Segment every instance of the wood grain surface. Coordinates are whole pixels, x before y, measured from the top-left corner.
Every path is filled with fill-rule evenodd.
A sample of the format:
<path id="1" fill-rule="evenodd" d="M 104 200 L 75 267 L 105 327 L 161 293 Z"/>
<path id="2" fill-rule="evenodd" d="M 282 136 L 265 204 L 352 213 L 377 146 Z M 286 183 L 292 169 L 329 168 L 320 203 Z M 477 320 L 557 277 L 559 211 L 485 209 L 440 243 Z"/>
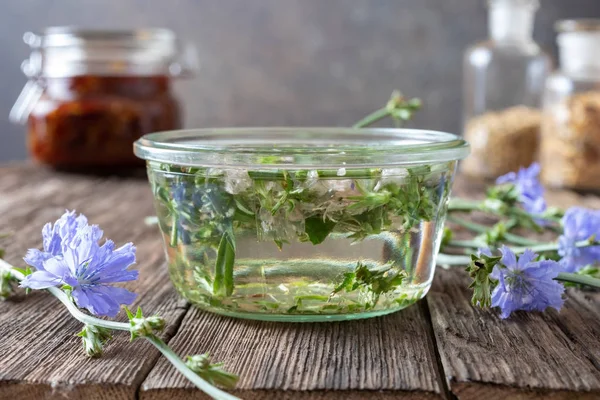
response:
<path id="1" fill-rule="evenodd" d="M 164 256 L 157 228 L 144 226 L 143 218 L 153 213 L 149 188 L 145 178 L 86 177 L 53 172 L 26 164 L 0 168 L 0 231 L 13 231 L 15 235 L 0 242 L 7 251 L 7 260 L 18 265 L 27 248 L 40 246 L 42 225 L 59 217 L 66 208 L 79 210 L 105 230 L 105 235 L 119 244 L 131 240 L 137 245 L 140 280 L 128 286 L 140 295 L 136 303 L 144 306 L 145 314 L 160 313 L 170 322 L 164 336 L 181 356 L 209 351 L 216 360 L 225 362 L 226 368 L 241 375 L 238 387 L 233 393 L 246 399 L 390 399 L 394 398 L 499 399 L 600 399 L 600 294 L 570 289 L 565 307 L 559 312 L 519 313 L 504 322 L 496 313 L 471 308 L 464 272 L 438 270 L 433 287 L 426 300 L 396 314 L 363 321 L 311 324 L 287 324 L 236 320 L 202 312 L 180 300 L 171 287 L 164 263 Z M 54 298 L 42 291 L 25 296 L 21 293 L 0 305 L 0 399 L 197 399 L 207 398 L 179 375 L 154 349 L 142 341 L 130 342 L 127 334 L 117 333 L 101 359 L 86 359 L 75 335 L 81 328 Z M 581 204 L 598 208 L 599 198 L 562 192 L 549 194 L 554 205 Z M 460 194 L 471 195 L 481 187 L 460 179 L 455 187 Z"/>
<path id="2" fill-rule="evenodd" d="M 91 222 L 102 226 L 106 236 L 119 244 L 132 240 L 137 246 L 140 274 L 140 280 L 128 286 L 140 295 L 133 306 L 143 305 L 146 314 L 158 313 L 164 316 L 170 325 L 165 332 L 166 338 L 172 334 L 188 306 L 177 297 L 169 285 L 160 240 L 155 227 L 145 227 L 143 217 L 153 212 L 146 180 L 125 180 L 114 178 L 83 178 L 73 175 L 55 175 L 43 169 L 14 167 L 2 169 L 0 173 L 0 231 L 12 231 L 15 235 L 0 244 L 6 249 L 6 260 L 22 267 L 21 258 L 29 247 L 41 247 L 41 228 L 46 222 L 55 220 L 68 208 L 85 213 Z M 135 397 L 137 389 L 160 355 L 151 345 L 142 340 L 130 345 L 127 333 L 117 333 L 101 359 L 87 359 L 81 349 L 81 339 L 74 335 L 82 329 L 82 324 L 72 318 L 63 306 L 47 292 L 33 292 L 26 297 L 22 294 L 0 303 L 0 399 L 42 399 L 49 398 L 90 399 L 130 399 Z"/>
<path id="3" fill-rule="evenodd" d="M 387 317 L 335 323 L 293 324 L 234 320 L 193 309 L 185 318 L 181 327 L 171 343 L 179 353 L 193 353 L 208 351 L 242 376 L 235 394 L 243 398 L 268 398 L 272 399 L 291 398 L 306 392 L 301 398 L 320 399 L 345 399 L 354 391 L 355 396 L 377 395 L 383 399 L 406 394 L 415 399 L 439 398 L 441 389 L 429 324 L 422 308 L 417 306 Z M 188 399 L 198 392 L 167 361 L 160 360 L 142 386 L 141 399 Z"/>
<path id="4" fill-rule="evenodd" d="M 558 399 L 600 399 L 600 299 L 597 293 L 586 293 L 570 289 L 565 306 L 560 313 L 553 310 L 542 313 L 515 312 L 509 320 L 501 320 L 495 311 L 485 311 L 472 307 L 470 303 L 471 292 L 467 289 L 469 280 L 465 271 L 440 269 L 427 300 L 431 310 L 432 321 L 445 373 L 450 382 L 451 391 L 461 399 L 475 399 L 532 398 L 544 399 L 551 394 Z"/>

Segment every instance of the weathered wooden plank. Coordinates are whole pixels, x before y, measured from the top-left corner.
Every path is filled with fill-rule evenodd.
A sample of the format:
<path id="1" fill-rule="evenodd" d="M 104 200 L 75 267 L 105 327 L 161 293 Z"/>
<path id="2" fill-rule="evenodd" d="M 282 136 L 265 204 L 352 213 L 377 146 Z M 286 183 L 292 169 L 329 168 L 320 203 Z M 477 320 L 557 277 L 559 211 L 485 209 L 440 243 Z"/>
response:
<path id="1" fill-rule="evenodd" d="M 458 268 L 450 271 L 438 270 L 433 287 L 428 297 L 428 304 L 431 310 L 432 322 L 444 369 L 449 381 L 450 391 L 461 399 L 528 399 L 533 398 L 548 399 L 600 399 L 600 293 L 587 292 L 574 289 L 568 290 L 566 306 L 558 313 L 553 310 L 545 313 L 516 313 L 507 320 L 501 320 L 495 311 L 483 311 L 470 306 L 471 291 L 467 289 L 469 280 L 465 272 Z M 583 196 L 567 191 L 548 192 L 546 197 L 551 205 L 565 207 L 576 205 L 594 208 L 600 208 L 600 199 L 592 195 Z M 481 196 L 483 186 L 479 183 L 466 186 L 464 181 L 458 181 L 458 192 L 467 192 L 474 198 L 476 188 Z"/>
<path id="2" fill-rule="evenodd" d="M 566 306 L 560 313 L 530 314 L 520 313 L 513 319 L 503 322 L 495 314 L 474 309 L 470 305 L 464 274 L 459 271 L 440 271 L 426 303 L 386 317 L 362 321 L 316 324 L 283 324 L 233 320 L 192 309 L 184 316 L 187 306 L 176 297 L 169 284 L 159 237 L 155 229 L 143 225 L 143 217 L 153 212 L 146 180 L 95 178 L 53 173 L 36 167 L 15 166 L 0 169 L 0 231 L 13 230 L 16 236 L 1 243 L 8 251 L 8 260 L 17 263 L 28 247 L 39 247 L 41 225 L 59 216 L 65 207 L 78 209 L 104 228 L 107 236 L 119 243 L 133 240 L 138 246 L 141 280 L 129 286 L 138 292 L 146 313 L 160 312 L 169 320 L 168 338 L 185 318 L 171 342 L 181 355 L 209 351 L 229 369 L 242 375 L 236 394 L 245 398 L 278 399 L 365 398 L 444 398 L 444 380 L 439 376 L 431 330 L 435 330 L 437 344 L 452 392 L 461 398 L 600 398 L 599 293 L 572 291 Z M 82 355 L 79 339 L 72 336 L 81 328 L 50 295 L 39 292 L 0 303 L 0 398 L 51 398 L 122 399 L 139 397 L 147 399 L 205 398 L 143 342 L 130 345 L 126 334 L 119 334 L 100 360 L 88 360 Z M 550 193 L 551 203 L 561 205 L 580 204 L 597 208 L 600 201 L 596 196 L 581 197 L 568 192 Z M 456 191 L 472 195 L 482 187 L 478 184 L 459 180 Z M 433 318 L 433 326 L 427 319 L 429 309 Z"/>
<path id="3" fill-rule="evenodd" d="M 416 399 L 439 398 L 443 396 L 435 359 L 429 325 L 420 306 L 415 306 L 398 313 L 369 320 L 329 323 L 300 323 L 292 324 L 236 320 L 208 313 L 195 309 L 186 315 L 177 333 L 170 343 L 179 354 L 193 354 L 209 351 L 216 360 L 224 361 L 228 369 L 239 374 L 241 379 L 233 393 L 247 399 L 358 399 L 367 397 L 375 399 L 407 398 Z M 196 390 L 166 362 L 160 360 L 143 383 L 140 394 L 142 400 L 206 398 Z"/>
<path id="4" fill-rule="evenodd" d="M 450 390 L 461 399 L 545 398 L 584 399 L 600 398 L 600 295 L 570 289 L 565 307 L 558 313 L 553 310 L 542 313 L 517 312 L 507 320 L 501 320 L 495 311 L 486 311 L 471 307 L 467 273 L 457 270 L 439 270 L 437 274 L 433 287 L 427 298 L 431 313 L 433 326 L 446 375 L 450 383 Z"/>
<path id="5" fill-rule="evenodd" d="M 210 351 L 234 371 L 243 372 L 239 392 L 252 397 L 283 398 L 293 395 L 298 398 L 357 398 L 367 393 L 383 398 L 395 397 L 400 390 L 414 398 L 438 398 L 441 394 L 429 325 L 420 307 L 414 307 L 403 313 L 370 321 L 349 323 L 292 325 L 241 321 L 217 316 L 194 310 L 185 319 L 186 323 L 177 337 L 176 350 L 182 354 Z M 70 175 L 60 175 L 32 167 L 3 170 L 0 179 L 0 212 L 5 216 L 0 223 L 0 230 L 15 230 L 15 235 L 6 243 L 10 261 L 16 262 L 28 247 L 39 246 L 41 225 L 60 216 L 64 207 L 77 209 L 87 214 L 92 222 L 102 225 L 108 236 L 119 242 L 130 240 L 137 242 L 142 281 L 133 285 L 141 295 L 139 301 L 150 312 L 159 311 L 175 324 L 185 309 L 171 291 L 163 264 L 163 255 L 155 229 L 143 226 L 143 217 L 153 212 L 146 182 L 113 178 L 87 178 Z M 131 398 L 156 359 L 156 352 L 144 344 L 129 346 L 125 335 L 120 335 L 100 360 L 87 360 L 81 354 L 79 340 L 71 335 L 79 330 L 79 325 L 46 293 L 34 293 L 25 299 L 21 296 L 0 306 L 0 344 L 3 356 L 0 360 L 0 396 L 54 397 L 64 395 L 74 398 Z M 145 385 L 144 397 L 177 394 L 203 396 L 167 364 L 162 364 Z M 197 336 L 207 338 L 198 342 Z"/>
<path id="6" fill-rule="evenodd" d="M 165 316 L 170 325 L 165 336 L 171 336 L 179 320 L 187 309 L 187 305 L 179 300 L 169 285 L 159 238 L 155 227 L 146 227 L 142 219 L 153 211 L 146 180 L 95 178 L 53 173 L 36 167 L 20 167 L 0 169 L 0 231 L 12 230 L 15 235 L 0 244 L 7 249 L 7 260 L 19 265 L 27 247 L 41 247 L 41 228 L 46 222 L 55 220 L 66 208 L 75 209 L 86 214 L 92 223 L 98 223 L 105 231 L 105 235 L 119 243 L 133 241 L 138 247 L 140 280 L 127 286 L 139 294 L 136 304 L 142 304 L 147 314 L 158 313 Z M 119 399 L 134 399 L 138 387 L 159 356 L 152 346 L 142 341 L 130 345 L 127 333 L 117 333 L 101 359 L 87 359 L 81 348 L 80 338 L 73 336 L 82 328 L 53 297 L 43 292 L 34 292 L 26 297 L 22 294 L 0 304 L 0 398 L 26 398 Z"/>

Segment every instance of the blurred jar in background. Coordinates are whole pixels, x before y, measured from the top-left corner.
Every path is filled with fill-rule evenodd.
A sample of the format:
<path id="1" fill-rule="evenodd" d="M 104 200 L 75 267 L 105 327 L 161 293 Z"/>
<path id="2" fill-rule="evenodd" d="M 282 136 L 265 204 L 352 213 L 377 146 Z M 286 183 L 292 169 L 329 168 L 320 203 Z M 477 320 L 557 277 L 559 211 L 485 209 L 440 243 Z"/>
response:
<path id="1" fill-rule="evenodd" d="M 534 17 L 539 5 L 538 0 L 489 0 L 488 8 L 489 40 L 475 45 L 467 50 L 464 57 L 463 107 L 464 137 L 471 145 L 471 155 L 463 161 L 462 171 L 468 175 L 485 178 L 494 178 L 532 163 L 537 153 L 541 120 L 541 99 L 545 80 L 552 66 L 550 58 L 534 41 L 532 36 Z"/>
<path id="2" fill-rule="evenodd" d="M 557 23 L 560 69 L 551 75 L 547 81 L 544 96 L 544 118 L 540 156 L 542 164 L 542 181 L 551 186 L 587 190 L 600 190 L 600 52 L 600 20 L 585 20 L 565 20 Z"/>
<path id="3" fill-rule="evenodd" d="M 40 35 L 29 33 L 23 39 L 33 48 L 30 58 L 23 63 L 22 68 L 29 80 L 11 111 L 11 121 L 27 123 L 27 143 L 30 154 L 36 161 L 55 167 L 69 169 L 111 169 L 143 165 L 133 153 L 132 143 L 145 133 L 181 128 L 181 113 L 179 104 L 172 90 L 172 78 L 190 76 L 195 68 L 195 54 L 190 46 L 181 53 L 174 33 L 164 29 L 155 29 L 128 31 L 106 31 L 65 28 L 49 28 Z"/>

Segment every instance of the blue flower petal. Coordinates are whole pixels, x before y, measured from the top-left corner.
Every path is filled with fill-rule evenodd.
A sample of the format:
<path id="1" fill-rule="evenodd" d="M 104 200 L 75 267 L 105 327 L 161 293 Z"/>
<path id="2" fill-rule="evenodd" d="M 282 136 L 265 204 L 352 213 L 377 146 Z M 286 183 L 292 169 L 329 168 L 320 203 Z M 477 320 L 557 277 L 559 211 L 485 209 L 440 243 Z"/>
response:
<path id="1" fill-rule="evenodd" d="M 497 178 L 496 180 L 496 184 L 500 184 L 513 183 L 515 182 L 517 178 L 517 174 L 514 172 L 510 172 L 506 174 Z"/>
<path id="2" fill-rule="evenodd" d="M 489 257 L 491 257 L 493 256 L 491 251 L 490 249 L 486 247 L 487 248 L 479 248 L 477 254 L 479 256 L 485 255 Z"/>
<path id="3" fill-rule="evenodd" d="M 49 272 L 45 271 L 36 271 L 31 274 L 27 276 L 21 281 L 19 286 L 23 288 L 38 289 L 44 289 L 62 284 L 63 283 L 61 278 Z"/>
<path id="4" fill-rule="evenodd" d="M 534 261 L 538 256 L 529 249 L 515 261 L 515 254 L 507 248 L 502 248 L 503 257 L 500 264 L 495 266 L 491 276 L 499 281 L 492 293 L 492 306 L 501 308 L 501 318 L 507 318 L 513 311 L 520 310 L 531 311 L 535 310 L 542 311 L 549 307 L 559 310 L 564 302 L 562 295 L 564 291 L 564 286 L 554 279 L 563 268 L 560 264 L 552 260 Z M 515 266 L 511 268 L 504 264 L 505 261 Z"/>
<path id="5" fill-rule="evenodd" d="M 519 194 L 519 200 L 526 211 L 535 214 L 539 214 L 545 211 L 547 207 L 544 197 L 544 190 L 543 185 L 539 182 L 538 177 L 540 170 L 540 165 L 537 163 L 533 163 L 527 168 L 521 168 L 517 173 L 511 172 L 496 179 L 496 184 L 502 184 L 513 183 Z M 545 223 L 545 221 L 536 221 L 539 223 Z"/>
<path id="6" fill-rule="evenodd" d="M 104 285 L 83 285 L 73 290 L 73 297 L 78 307 L 85 308 L 94 315 L 103 316 L 115 317 L 118 313 L 122 304 L 130 304 L 136 299 L 137 295 L 123 288 Z"/>
<path id="7" fill-rule="evenodd" d="M 89 226 L 84 215 L 76 216 L 75 211 L 68 211 L 53 224 L 46 224 L 43 229 L 43 237 L 44 251 L 30 249 L 24 260 L 38 270 L 21 281 L 23 286 L 37 289 L 41 289 L 65 284 L 71 286 L 73 298 L 78 306 L 87 309 L 95 315 L 116 316 L 122 304 L 129 304 L 136 298 L 135 294 L 123 288 L 108 286 L 112 283 L 136 280 L 140 272 L 126 269 L 135 263 L 135 248 L 131 242 L 115 250 L 114 242 L 107 240 L 101 247 L 98 242 L 103 236 L 102 230 L 96 225 Z"/>
<path id="8" fill-rule="evenodd" d="M 575 246 L 578 241 L 588 240 L 591 236 L 600 237 L 600 210 L 592 210 L 580 207 L 572 207 L 567 210 L 562 220 L 563 232 L 558 241 L 559 245 L 558 253 L 563 257 L 561 264 L 565 272 L 575 272 L 588 265 L 597 263 L 600 259 L 600 246 L 581 248 Z"/>
<path id="9" fill-rule="evenodd" d="M 518 268 L 522 270 L 526 268 L 527 264 L 534 262 L 537 257 L 537 254 L 535 253 L 530 249 L 526 249 L 523 254 L 520 255 L 518 261 L 517 266 L 518 264 Z"/>
<path id="10" fill-rule="evenodd" d="M 26 255 L 23 259 L 27 265 L 36 268 L 36 270 L 43 270 L 43 263 L 47 260 L 53 256 L 49 253 L 43 252 L 37 249 L 29 249 Z"/>
<path id="11" fill-rule="evenodd" d="M 53 225 L 50 223 L 45 224 L 42 230 L 43 245 L 44 251 L 52 255 L 57 255 L 61 250 L 61 238 L 58 234 L 56 227 L 58 226 L 60 219 Z"/>
<path id="12" fill-rule="evenodd" d="M 500 249 L 502 256 L 500 263 L 509 269 L 515 269 L 517 266 L 517 262 L 515 254 L 511 251 L 509 247 L 503 245 Z"/>

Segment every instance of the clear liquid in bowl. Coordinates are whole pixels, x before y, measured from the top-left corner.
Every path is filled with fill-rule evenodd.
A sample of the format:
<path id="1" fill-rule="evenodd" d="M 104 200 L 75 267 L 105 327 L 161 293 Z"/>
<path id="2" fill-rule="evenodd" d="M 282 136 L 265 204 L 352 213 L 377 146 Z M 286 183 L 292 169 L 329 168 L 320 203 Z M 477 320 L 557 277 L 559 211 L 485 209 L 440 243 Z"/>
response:
<path id="1" fill-rule="evenodd" d="M 431 286 L 455 162 L 409 168 L 380 169 L 296 170 L 269 169 L 257 170 L 183 167 L 150 162 L 149 169 L 159 223 L 164 238 L 171 280 L 179 293 L 195 305 L 212 312 L 243 318 L 283 321 L 311 321 L 357 319 L 386 314 L 407 307 L 423 297 Z"/>

